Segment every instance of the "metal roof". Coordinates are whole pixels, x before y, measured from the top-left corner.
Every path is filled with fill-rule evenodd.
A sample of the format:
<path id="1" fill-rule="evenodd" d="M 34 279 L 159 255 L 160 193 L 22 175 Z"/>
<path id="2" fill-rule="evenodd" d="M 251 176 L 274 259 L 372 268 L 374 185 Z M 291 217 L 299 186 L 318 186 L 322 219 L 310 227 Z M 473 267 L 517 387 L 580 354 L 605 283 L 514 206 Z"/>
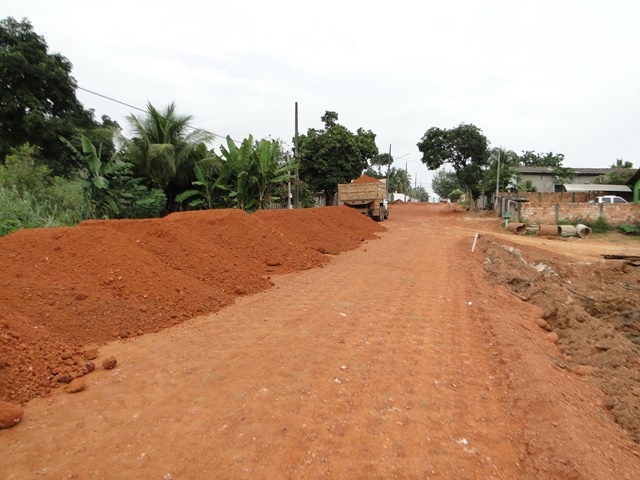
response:
<path id="1" fill-rule="evenodd" d="M 624 185 L 598 184 L 563 184 L 563 186 L 567 192 L 631 192 L 631 190 L 628 186 Z"/>
<path id="2" fill-rule="evenodd" d="M 605 175 L 617 169 L 615 168 L 583 168 L 567 167 L 570 171 L 576 175 Z M 555 167 L 512 167 L 511 169 L 519 173 L 528 174 L 554 174 L 555 170 Z"/>

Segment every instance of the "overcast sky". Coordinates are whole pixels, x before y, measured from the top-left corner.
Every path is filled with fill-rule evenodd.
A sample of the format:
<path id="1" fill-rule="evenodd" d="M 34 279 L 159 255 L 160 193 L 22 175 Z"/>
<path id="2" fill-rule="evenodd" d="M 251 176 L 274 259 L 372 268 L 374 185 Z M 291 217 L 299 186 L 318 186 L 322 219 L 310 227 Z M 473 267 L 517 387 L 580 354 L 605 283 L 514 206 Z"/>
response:
<path id="1" fill-rule="evenodd" d="M 468 122 L 482 129 L 492 145 L 513 150 L 564 153 L 566 167 L 608 167 L 619 157 L 640 167 L 640 3 L 635 0 L 539 0 L 366 1 L 332 0 L 313 2 L 278 0 L 193 1 L 135 0 L 0 0 L 1 17 L 28 18 L 37 33 L 45 38 L 51 52 L 59 52 L 73 62 L 73 74 L 79 86 L 144 109 L 147 101 L 160 108 L 175 100 L 179 113 L 194 115 L 194 126 L 241 141 L 246 136 L 279 138 L 291 145 L 294 132 L 294 103 L 299 102 L 299 131 L 323 127 L 320 118 L 326 110 L 337 111 L 340 123 L 354 132 L 360 127 L 374 131 L 380 152 L 391 150 L 398 168 L 408 167 L 411 178 L 431 191 L 431 174 L 421 162 L 416 144 L 430 127 L 449 128 Z M 78 96 L 85 107 L 95 109 L 97 118 L 105 114 L 122 124 L 130 109 L 79 90 Z"/>

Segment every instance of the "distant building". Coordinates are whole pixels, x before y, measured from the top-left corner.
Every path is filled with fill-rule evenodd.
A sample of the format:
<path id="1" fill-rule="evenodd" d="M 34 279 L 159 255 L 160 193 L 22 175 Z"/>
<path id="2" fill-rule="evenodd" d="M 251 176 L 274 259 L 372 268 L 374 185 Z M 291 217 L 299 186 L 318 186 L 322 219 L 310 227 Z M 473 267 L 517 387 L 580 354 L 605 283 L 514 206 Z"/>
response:
<path id="1" fill-rule="evenodd" d="M 396 192 L 390 193 L 390 197 L 389 201 L 392 202 L 397 201 L 401 201 L 407 203 L 414 203 L 418 202 L 418 200 L 407 195 L 402 193 Z"/>
<path id="2" fill-rule="evenodd" d="M 560 178 L 556 175 L 554 167 L 516 167 L 512 169 L 518 174 L 520 182 L 530 182 L 535 187 L 537 192 L 545 193 L 550 192 L 593 192 L 617 194 L 627 194 L 632 191 L 627 185 L 614 185 L 601 183 L 605 176 L 615 170 L 614 168 L 568 168 L 573 174 L 573 178 L 570 180 Z"/>

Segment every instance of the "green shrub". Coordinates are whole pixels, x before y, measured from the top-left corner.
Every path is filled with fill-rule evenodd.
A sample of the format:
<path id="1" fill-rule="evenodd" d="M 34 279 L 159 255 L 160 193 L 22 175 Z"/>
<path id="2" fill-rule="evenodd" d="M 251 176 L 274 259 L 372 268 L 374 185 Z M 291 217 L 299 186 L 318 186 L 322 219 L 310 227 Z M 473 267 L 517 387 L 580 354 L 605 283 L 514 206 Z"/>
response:
<path id="1" fill-rule="evenodd" d="M 51 177 L 49 168 L 39 163 L 39 152 L 36 147 L 25 144 L 6 157 L 5 165 L 0 165 L 0 237 L 19 229 L 54 226 L 68 226 L 76 224 L 82 220 L 93 216 L 93 211 L 84 189 L 82 180 L 69 180 L 58 177 Z"/>
<path id="2" fill-rule="evenodd" d="M 596 221 L 585 224 L 591 228 L 593 233 L 606 233 L 614 228 L 609 225 L 606 221 L 604 217 L 599 217 Z"/>
<path id="3" fill-rule="evenodd" d="M 628 225 L 620 225 L 618 228 L 622 233 L 627 234 L 636 235 L 640 235 L 640 225 L 634 224 L 630 224 Z"/>
<path id="4" fill-rule="evenodd" d="M 143 185 L 138 184 L 121 193 L 121 204 L 120 209 L 124 218 L 159 218 L 166 209 L 167 197 L 162 189 L 150 189 Z"/>

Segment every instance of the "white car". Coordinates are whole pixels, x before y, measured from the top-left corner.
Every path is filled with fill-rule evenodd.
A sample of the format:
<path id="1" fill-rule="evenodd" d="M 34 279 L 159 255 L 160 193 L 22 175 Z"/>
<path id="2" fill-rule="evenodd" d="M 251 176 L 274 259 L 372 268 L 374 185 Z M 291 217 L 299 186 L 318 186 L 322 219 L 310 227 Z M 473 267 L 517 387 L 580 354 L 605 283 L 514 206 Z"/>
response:
<path id="1" fill-rule="evenodd" d="M 613 195 L 604 195 L 606 196 L 601 196 L 597 197 L 593 200 L 592 200 L 588 203 L 628 203 L 626 200 L 621 197 Z"/>

